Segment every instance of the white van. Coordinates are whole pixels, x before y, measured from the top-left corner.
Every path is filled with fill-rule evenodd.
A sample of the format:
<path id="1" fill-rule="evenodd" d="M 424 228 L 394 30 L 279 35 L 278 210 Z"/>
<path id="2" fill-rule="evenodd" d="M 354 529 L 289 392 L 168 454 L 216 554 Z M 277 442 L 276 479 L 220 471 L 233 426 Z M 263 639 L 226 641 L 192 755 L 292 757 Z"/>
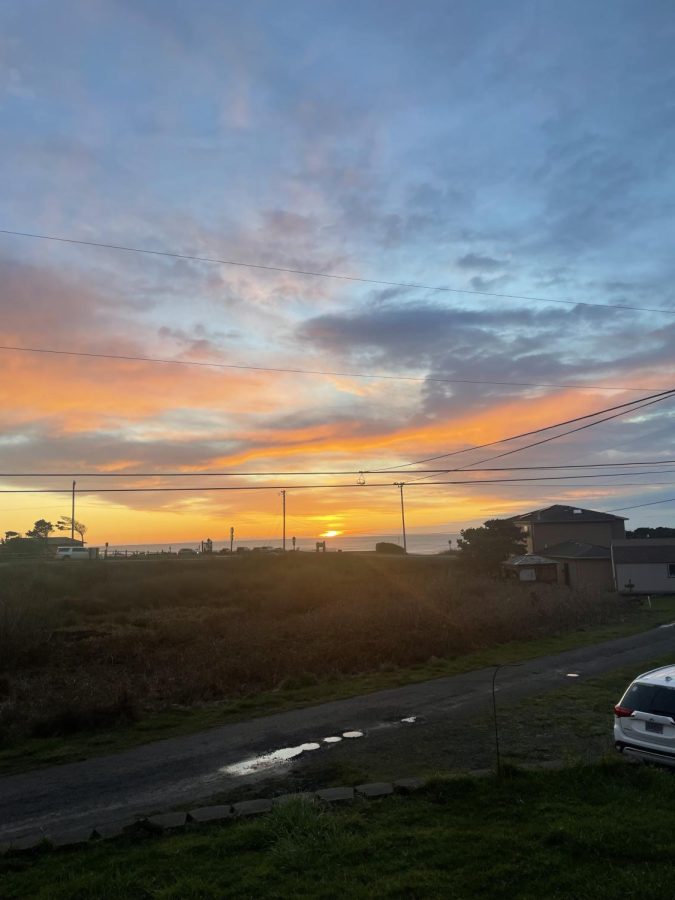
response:
<path id="1" fill-rule="evenodd" d="M 59 546 L 56 551 L 56 558 L 64 560 L 87 560 L 99 558 L 99 547 Z"/>

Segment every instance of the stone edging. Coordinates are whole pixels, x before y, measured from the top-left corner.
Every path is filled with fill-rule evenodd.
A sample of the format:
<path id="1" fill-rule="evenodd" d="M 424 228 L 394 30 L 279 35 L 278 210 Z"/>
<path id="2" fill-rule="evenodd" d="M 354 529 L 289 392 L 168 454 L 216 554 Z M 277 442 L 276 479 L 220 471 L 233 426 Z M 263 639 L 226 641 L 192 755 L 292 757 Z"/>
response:
<path id="1" fill-rule="evenodd" d="M 395 793 L 408 794 L 425 786 L 430 779 L 418 778 L 402 778 L 391 783 L 383 782 L 321 789 L 314 792 L 289 793 L 272 798 L 253 799 L 234 803 L 200 807 L 184 812 L 168 812 L 146 817 L 131 818 L 99 826 L 84 826 L 35 834 L 13 840 L 0 845 L 0 856 L 42 849 L 63 849 L 83 846 L 93 841 L 114 839 L 134 831 L 142 830 L 157 834 L 173 832 L 192 824 L 220 823 L 229 820 L 268 813 L 275 807 L 296 799 L 331 804 L 338 804 L 352 801 L 358 798 L 379 798 L 389 796 Z"/>

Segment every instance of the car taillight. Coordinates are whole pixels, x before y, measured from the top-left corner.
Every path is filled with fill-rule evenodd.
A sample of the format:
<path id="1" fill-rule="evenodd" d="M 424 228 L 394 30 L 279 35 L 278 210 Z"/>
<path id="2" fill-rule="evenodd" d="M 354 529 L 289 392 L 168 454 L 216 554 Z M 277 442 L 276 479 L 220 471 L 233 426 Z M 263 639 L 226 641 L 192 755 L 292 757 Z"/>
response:
<path id="1" fill-rule="evenodd" d="M 615 705 L 614 710 L 615 716 L 619 718 L 624 717 L 630 717 L 634 711 L 632 709 L 618 705 Z"/>

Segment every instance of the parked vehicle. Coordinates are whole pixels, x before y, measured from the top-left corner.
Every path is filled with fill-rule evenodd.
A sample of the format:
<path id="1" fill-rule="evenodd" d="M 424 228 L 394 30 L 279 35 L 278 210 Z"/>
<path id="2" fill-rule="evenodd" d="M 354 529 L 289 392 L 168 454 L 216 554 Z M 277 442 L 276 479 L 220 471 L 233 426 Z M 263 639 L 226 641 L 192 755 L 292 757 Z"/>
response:
<path id="1" fill-rule="evenodd" d="M 179 557 L 193 557 L 198 555 L 197 551 L 191 548 L 179 548 L 177 555 Z"/>
<path id="2" fill-rule="evenodd" d="M 99 558 L 99 547 L 61 546 L 56 548 L 56 558 L 63 560 L 87 560 Z"/>
<path id="3" fill-rule="evenodd" d="M 675 665 L 669 665 L 639 675 L 632 683 L 614 708 L 614 736 L 616 749 L 623 754 L 648 762 L 653 762 L 675 767 Z"/>

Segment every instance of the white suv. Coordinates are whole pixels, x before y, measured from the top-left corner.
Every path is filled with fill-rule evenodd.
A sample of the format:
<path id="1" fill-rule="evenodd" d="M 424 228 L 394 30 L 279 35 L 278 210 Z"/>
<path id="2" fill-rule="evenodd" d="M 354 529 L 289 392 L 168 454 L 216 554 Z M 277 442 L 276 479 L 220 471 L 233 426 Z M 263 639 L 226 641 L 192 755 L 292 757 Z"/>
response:
<path id="1" fill-rule="evenodd" d="M 68 546 L 58 546 L 56 552 L 56 558 L 63 560 L 75 560 L 79 559 L 84 560 L 99 559 L 99 548 L 92 547 Z"/>
<path id="2" fill-rule="evenodd" d="M 655 762 L 675 767 L 675 664 L 653 670 L 638 676 L 632 683 L 614 709 L 614 732 L 615 746 L 618 751 L 644 761 Z"/>

